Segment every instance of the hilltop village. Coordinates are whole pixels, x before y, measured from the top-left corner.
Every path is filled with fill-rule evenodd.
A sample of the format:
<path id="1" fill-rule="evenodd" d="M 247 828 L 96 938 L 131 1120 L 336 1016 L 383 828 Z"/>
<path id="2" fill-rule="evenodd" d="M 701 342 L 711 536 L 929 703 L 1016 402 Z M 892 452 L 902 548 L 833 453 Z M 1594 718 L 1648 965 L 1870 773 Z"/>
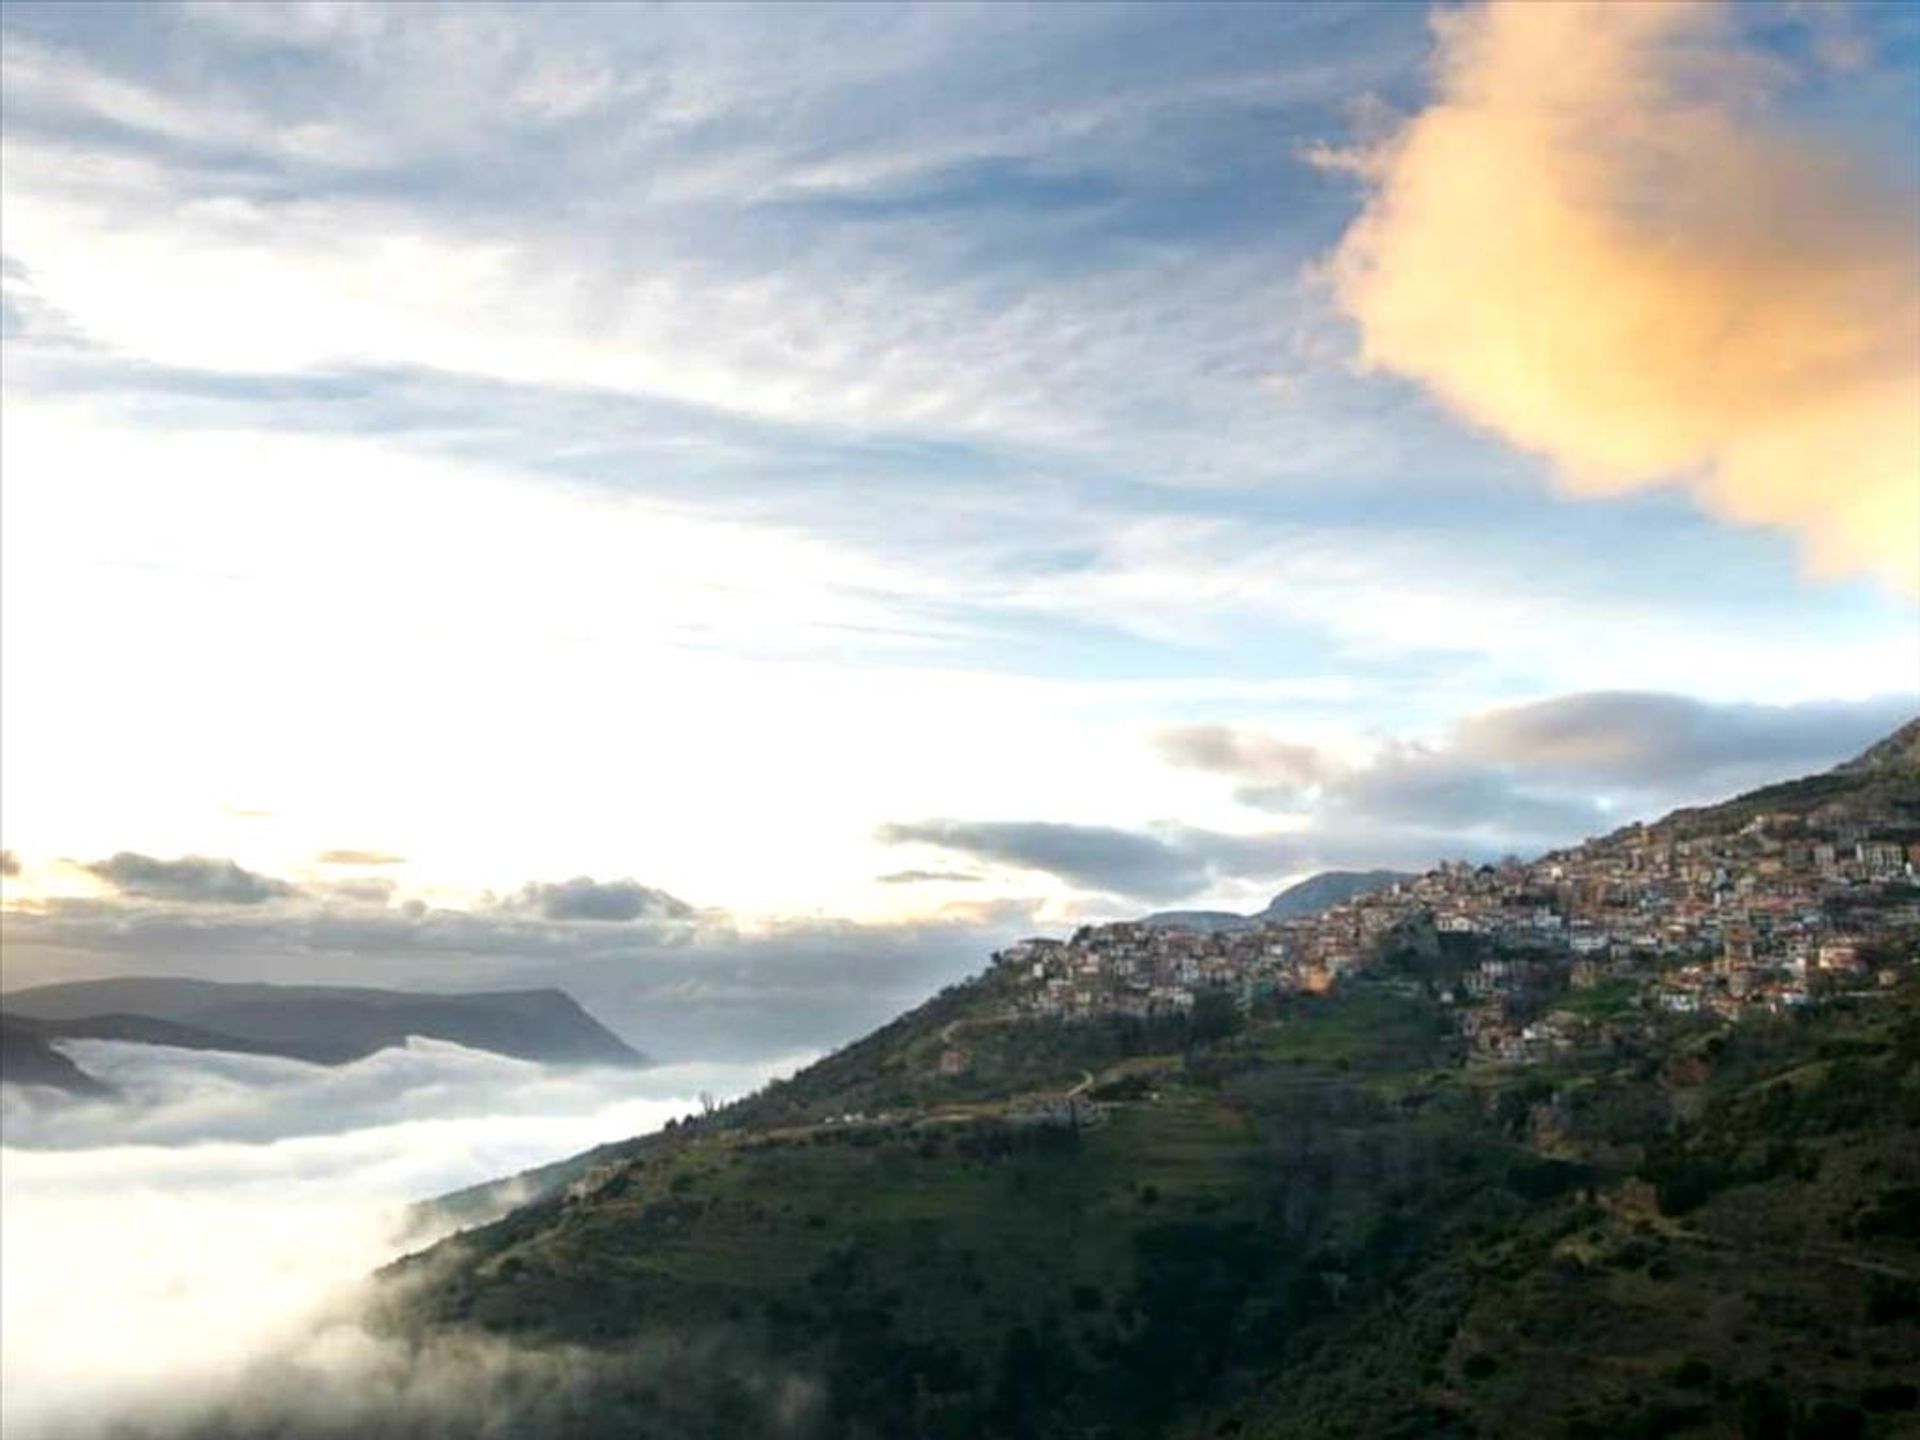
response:
<path id="1" fill-rule="evenodd" d="M 1205 991 L 1225 991 L 1245 1010 L 1276 994 L 1324 991 L 1350 977 L 1434 993 L 1452 1009 L 1472 1056 L 1509 1062 L 1537 1060 L 1592 1038 L 1592 1031 L 1651 1013 L 1738 1015 L 1810 1005 L 1835 992 L 1870 990 L 1920 962 L 1920 828 L 1895 810 L 1834 806 L 1805 813 L 1759 812 L 1736 828 L 1688 830 L 1681 817 L 1625 830 L 1530 863 L 1451 864 L 1306 916 L 1211 932 L 1134 921 L 1081 928 L 1070 940 L 1026 939 L 994 957 L 1019 1014 L 1034 1018 L 1151 1017 L 1190 1010 Z"/>

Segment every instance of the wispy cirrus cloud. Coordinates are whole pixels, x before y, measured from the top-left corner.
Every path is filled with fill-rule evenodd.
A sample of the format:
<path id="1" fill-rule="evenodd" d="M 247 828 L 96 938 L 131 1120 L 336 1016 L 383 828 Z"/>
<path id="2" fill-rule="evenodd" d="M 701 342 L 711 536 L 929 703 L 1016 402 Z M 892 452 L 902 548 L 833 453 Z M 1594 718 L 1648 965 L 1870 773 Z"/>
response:
<path id="1" fill-rule="evenodd" d="M 1292 126 L 1353 84 L 1385 79 L 1418 41 L 1417 27 L 1303 13 L 1271 16 L 1275 37 L 1320 45 L 1319 65 L 1287 71 L 1225 53 L 1153 10 L 872 17 L 855 27 L 828 11 L 758 12 L 751 25 L 689 11 L 650 37 L 590 12 L 395 12 L 356 28 L 262 30 L 202 7 L 142 18 L 132 52 L 55 10 L 19 10 L 9 40 L 10 248 L 35 304 L 80 336 L 151 361 L 236 375 L 408 366 L 534 385 L 675 399 L 735 415 L 914 433 L 986 434 L 1102 448 L 1103 418 L 1149 391 L 1179 431 L 1179 412 L 1238 407 L 1249 421 L 1292 424 L 1264 401 L 1259 327 L 1236 318 L 1250 289 L 1287 308 L 1291 269 L 1255 257 L 1275 243 L 1236 217 L 1240 204 L 1298 169 L 1246 124 L 1224 145 L 1204 112 Z M 1040 105 L 997 62 L 996 40 L 1014 31 L 1050 81 Z M 1214 266 L 1196 270 L 1153 244 L 1170 226 L 1228 241 Z M 168 82 L 172 65 L 221 73 L 219 101 Z M 1179 137 L 1215 131 L 1211 170 L 1195 170 Z M 81 176 L 63 161 L 77 142 L 116 159 Z M 423 88 L 416 67 L 449 52 L 464 63 Z M 1098 78 L 1071 58 L 1091 43 L 1111 59 Z"/>

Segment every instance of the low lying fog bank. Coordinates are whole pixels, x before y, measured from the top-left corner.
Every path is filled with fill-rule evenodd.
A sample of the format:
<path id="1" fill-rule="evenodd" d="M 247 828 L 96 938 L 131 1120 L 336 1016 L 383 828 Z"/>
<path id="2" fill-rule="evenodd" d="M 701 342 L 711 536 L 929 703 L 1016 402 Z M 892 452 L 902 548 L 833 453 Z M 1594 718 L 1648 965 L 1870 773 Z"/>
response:
<path id="1" fill-rule="evenodd" d="M 648 1071 L 560 1071 L 426 1040 L 335 1069 L 293 1061 L 90 1041 L 66 1046 L 81 1066 L 120 1089 L 121 1100 L 76 1102 L 10 1087 L 0 1090 L 0 1375 L 0 1427 L 10 1440 L 78 1440 L 135 1420 L 150 1425 L 193 1411 L 271 1357 L 306 1353 L 325 1366 L 370 1365 L 376 1352 L 351 1323 L 352 1302 L 364 1276 L 422 1238 L 401 1233 L 408 1203 L 654 1129 L 695 1109 L 702 1090 L 724 1097 L 745 1092 L 795 1064 L 667 1067 Z"/>

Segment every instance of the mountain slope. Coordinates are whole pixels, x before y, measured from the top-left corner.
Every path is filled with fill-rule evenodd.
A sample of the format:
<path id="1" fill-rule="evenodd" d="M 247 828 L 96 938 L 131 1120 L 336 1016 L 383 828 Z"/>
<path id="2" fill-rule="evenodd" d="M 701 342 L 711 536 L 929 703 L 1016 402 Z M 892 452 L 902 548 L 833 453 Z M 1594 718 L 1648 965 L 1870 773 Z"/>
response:
<path id="1" fill-rule="evenodd" d="M 1885 738 L 1869 747 L 1855 758 L 1836 767 L 1836 774 L 1868 774 L 1889 770 L 1920 771 L 1920 717 L 1916 717 Z"/>
<path id="2" fill-rule="evenodd" d="M 1018 1105 L 856 1124 L 703 1129 L 651 1138 L 552 1196 L 399 1267 L 386 1324 L 403 1333 L 505 1336 L 523 1353 L 631 1355 L 659 1334 L 719 1336 L 692 1377 L 736 1395 L 727 1419 L 660 1428 L 655 1387 L 620 1379 L 619 1361 L 565 1426 L 528 1435 L 773 1434 L 773 1411 L 740 1398 L 755 1374 L 810 1397 L 781 1433 L 811 1437 L 1484 1437 L 1743 1436 L 1750 1415 L 1780 1414 L 1783 1436 L 1910 1434 L 1920 1345 L 1920 1150 L 1920 995 L 1911 984 L 1882 1001 L 1745 1031 L 1731 1038 L 1680 1020 L 1648 1052 L 1578 1057 L 1551 1073 L 1454 1069 L 1441 1007 L 1380 990 L 1306 1001 L 1215 1043 L 1124 1063 L 1095 1077 L 1110 1099 L 1080 1124 L 1021 1120 Z"/>
<path id="3" fill-rule="evenodd" d="M 409 1035 L 444 1040 L 517 1058 L 564 1064 L 639 1065 L 647 1061 L 562 992 L 553 989 L 459 994 L 414 993 L 363 988 L 224 983 L 163 977 L 131 977 L 50 985 L 0 995 L 0 1011 L 39 1023 L 44 1032 L 273 1054 L 325 1063 L 343 1063 L 404 1042 Z"/>
<path id="4" fill-rule="evenodd" d="M 1140 923 L 1153 927 L 1213 932 L 1251 928 L 1265 921 L 1310 915 L 1361 895 L 1414 878 L 1410 873 L 1385 870 L 1320 872 L 1279 892 L 1262 911 L 1249 915 L 1220 911 L 1165 911 L 1147 915 Z"/>
<path id="5" fill-rule="evenodd" d="M 1410 873 L 1387 870 L 1362 871 L 1331 871 L 1319 873 L 1279 893 L 1261 913 L 1261 918 L 1271 919 L 1295 917 L 1313 913 L 1362 895 L 1414 878 Z"/>
<path id="6" fill-rule="evenodd" d="M 1257 921 L 1255 917 L 1236 912 L 1216 911 L 1180 910 L 1155 912 L 1143 917 L 1139 923 L 1154 928 L 1181 929 L 1207 933 L 1251 928 Z"/>
<path id="7" fill-rule="evenodd" d="M 1852 759 L 1822 773 L 1766 786 L 1717 804 L 1680 810 L 1646 828 L 1666 831 L 1682 837 L 1736 829 L 1762 815 L 1777 814 L 1805 817 L 1830 810 L 1839 818 L 1881 817 L 1896 831 L 1911 838 L 1920 838 L 1920 718 L 1915 719 Z"/>
<path id="8" fill-rule="evenodd" d="M 0 1013 L 0 1082 L 50 1088 L 78 1097 L 104 1097 L 111 1093 L 109 1088 L 51 1045 L 44 1034 L 30 1022 Z"/>

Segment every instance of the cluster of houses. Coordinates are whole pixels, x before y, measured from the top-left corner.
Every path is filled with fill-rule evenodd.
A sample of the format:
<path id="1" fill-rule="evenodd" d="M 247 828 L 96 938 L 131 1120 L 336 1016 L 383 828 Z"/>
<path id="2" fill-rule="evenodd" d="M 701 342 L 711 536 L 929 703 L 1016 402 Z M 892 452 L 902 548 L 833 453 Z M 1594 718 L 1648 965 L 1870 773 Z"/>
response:
<path id="1" fill-rule="evenodd" d="M 1734 1015 L 1810 1004 L 1835 991 L 1893 982 L 1901 968 L 1920 964 L 1920 827 L 1904 817 L 1836 806 L 1806 814 L 1758 814 L 1737 829 L 1691 830 L 1674 820 L 1629 829 L 1531 862 L 1454 863 L 1309 915 L 1212 931 L 1130 922 L 1083 928 L 1069 940 L 1027 939 L 994 957 L 1019 1013 L 1034 1017 L 1152 1016 L 1189 1010 L 1203 991 L 1224 989 L 1246 1006 L 1266 992 L 1319 992 L 1396 957 L 1427 956 L 1423 984 L 1451 1007 L 1474 1055 L 1523 1062 L 1578 1044 L 1603 1017 L 1654 1012 Z"/>

